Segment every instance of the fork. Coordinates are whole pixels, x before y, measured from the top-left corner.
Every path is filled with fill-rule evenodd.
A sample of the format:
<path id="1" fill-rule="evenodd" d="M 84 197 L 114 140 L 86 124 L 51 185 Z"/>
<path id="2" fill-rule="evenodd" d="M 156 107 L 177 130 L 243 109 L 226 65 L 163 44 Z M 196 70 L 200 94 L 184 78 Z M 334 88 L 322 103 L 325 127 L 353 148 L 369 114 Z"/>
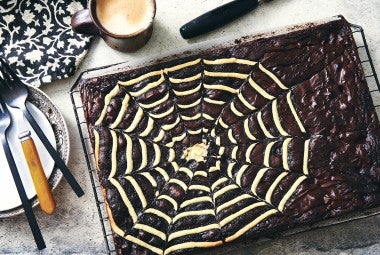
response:
<path id="1" fill-rule="evenodd" d="M 28 95 L 28 91 L 27 86 L 23 83 L 21 81 L 4 60 L 0 57 L 1 66 L 4 67 L 0 69 L 3 76 L 3 80 L 0 76 L 0 91 L 3 98 L 6 104 L 11 107 L 21 110 L 43 144 L 52 158 L 53 158 L 58 167 L 78 197 L 82 196 L 84 193 L 82 189 L 58 153 L 51 144 L 48 139 L 26 107 L 25 105 Z"/>
<path id="2" fill-rule="evenodd" d="M 4 151 L 7 160 L 12 174 L 13 178 L 27 218 L 30 227 L 38 248 L 40 250 L 46 248 L 46 246 L 35 217 L 29 200 L 27 196 L 14 160 L 10 149 L 6 135 L 7 131 L 11 124 L 11 118 L 5 103 L 0 97 L 0 138 Z"/>

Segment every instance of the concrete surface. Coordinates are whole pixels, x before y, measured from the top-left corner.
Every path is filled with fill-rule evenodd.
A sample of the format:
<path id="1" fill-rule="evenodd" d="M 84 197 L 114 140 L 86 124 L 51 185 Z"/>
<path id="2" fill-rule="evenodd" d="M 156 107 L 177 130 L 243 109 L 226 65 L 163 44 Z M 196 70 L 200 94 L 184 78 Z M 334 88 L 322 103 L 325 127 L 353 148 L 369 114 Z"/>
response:
<path id="1" fill-rule="evenodd" d="M 199 42 L 231 35 L 238 37 L 242 35 L 251 34 L 261 30 L 343 14 L 351 22 L 361 25 L 364 29 L 367 37 L 370 50 L 378 73 L 380 73 L 380 14 L 380 0 L 275 0 L 261 4 L 258 9 L 230 24 L 209 34 L 187 41 L 182 39 L 178 31 L 180 26 L 192 18 L 208 10 L 227 2 L 226 0 L 157 0 L 157 12 L 154 30 L 151 40 L 144 48 L 134 53 L 120 53 L 109 48 L 98 38 L 93 41 L 91 48 L 76 74 L 70 78 L 45 85 L 42 90 L 46 92 L 58 106 L 66 119 L 70 134 L 71 153 L 69 162 L 69 166 L 86 192 L 85 197 L 77 198 L 64 179 L 54 192 L 57 202 L 56 213 L 52 216 L 45 216 L 39 208 L 34 209 L 47 245 L 46 249 L 42 251 L 37 251 L 25 217 L 19 216 L 9 219 L 0 220 L 0 254 L 105 254 L 105 246 L 89 177 L 86 167 L 69 95 L 69 91 L 80 73 L 88 68 L 96 67 L 140 58 L 151 55 L 164 54 L 169 50 L 186 46 Z M 284 254 L 380 254 L 380 216 L 369 218 L 262 242 L 251 244 L 250 248 L 238 253 L 230 247 L 226 249 L 217 249 L 213 254 Z"/>

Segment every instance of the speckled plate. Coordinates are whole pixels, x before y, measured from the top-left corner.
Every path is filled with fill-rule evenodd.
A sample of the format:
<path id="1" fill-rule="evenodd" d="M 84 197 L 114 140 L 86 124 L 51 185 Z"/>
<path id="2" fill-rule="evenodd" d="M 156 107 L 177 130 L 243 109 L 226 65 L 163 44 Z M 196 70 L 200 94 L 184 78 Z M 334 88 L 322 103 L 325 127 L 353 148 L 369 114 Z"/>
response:
<path id="1" fill-rule="evenodd" d="M 27 105 L 28 108 L 53 145 L 57 150 L 64 161 L 67 164 L 69 153 L 69 137 L 67 127 L 62 115 L 56 106 L 47 95 L 37 88 L 29 87 L 29 95 Z M 25 189 L 33 207 L 39 204 L 35 192 L 32 181 L 27 171 L 22 152 L 21 145 L 17 143 L 17 138 L 8 137 L 12 151 L 22 179 L 23 180 Z M 2 192 L 10 191 L 10 195 L 6 198 L 0 200 L 0 218 L 5 218 L 17 215 L 24 212 L 15 187 L 13 183 L 3 183 Z M 54 161 L 45 149 L 32 129 L 29 127 L 32 132 L 32 136 L 36 144 L 37 149 L 39 153 L 44 170 L 48 178 L 50 186 L 54 189 L 58 184 L 62 178 L 62 174 L 55 165 Z M 2 173 L 8 182 L 12 182 L 12 180 L 7 173 Z M 7 167 L 2 170 L 5 171 L 10 171 Z M 13 134 L 15 132 L 9 132 L 9 135 Z M 4 190 L 5 187 L 9 187 L 8 190 Z"/>

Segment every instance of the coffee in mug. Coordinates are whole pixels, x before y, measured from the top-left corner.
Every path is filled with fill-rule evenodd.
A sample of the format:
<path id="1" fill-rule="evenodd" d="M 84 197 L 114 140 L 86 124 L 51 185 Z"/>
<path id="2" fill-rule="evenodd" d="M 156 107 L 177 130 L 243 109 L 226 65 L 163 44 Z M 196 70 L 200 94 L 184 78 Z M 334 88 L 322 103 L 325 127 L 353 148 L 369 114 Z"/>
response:
<path id="1" fill-rule="evenodd" d="M 113 34 L 121 35 L 125 35 L 132 34 L 144 28 L 148 27 L 152 19 L 152 14 L 154 13 L 152 4 L 148 3 L 148 1 L 138 0 L 96 0 L 96 15 L 98 19 L 100 24 L 108 31 Z"/>
<path id="2" fill-rule="evenodd" d="M 84 34 L 95 35 L 100 35 L 108 45 L 117 50 L 124 51 L 133 51 L 138 49 L 144 45 L 150 38 L 153 28 L 153 22 L 156 11 L 156 5 L 155 0 L 89 0 L 89 9 L 79 11 L 73 15 L 71 22 L 72 29 L 76 32 Z"/>

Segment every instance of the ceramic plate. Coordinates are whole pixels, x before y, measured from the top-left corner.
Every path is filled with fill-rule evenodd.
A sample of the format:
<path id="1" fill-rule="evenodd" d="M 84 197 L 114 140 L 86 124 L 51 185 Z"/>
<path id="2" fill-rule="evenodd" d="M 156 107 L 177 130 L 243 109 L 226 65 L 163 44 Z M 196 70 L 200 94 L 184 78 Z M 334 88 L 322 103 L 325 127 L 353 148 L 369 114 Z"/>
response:
<path id="1" fill-rule="evenodd" d="M 69 148 L 68 130 L 62 115 L 58 109 L 48 96 L 38 89 L 29 87 L 29 96 L 27 106 L 29 110 L 36 120 L 52 144 L 58 151 L 66 164 L 68 160 Z M 10 217 L 24 212 L 8 164 L 5 165 L 0 172 L 0 194 L 7 194 L 7 196 L 0 196 L 0 218 Z M 9 130 L 7 137 L 19 172 L 26 192 L 34 207 L 38 204 L 34 187 L 22 150 L 18 137 L 18 131 L 13 125 Z M 62 177 L 62 173 L 55 167 L 54 161 L 46 150 L 28 123 L 28 128 L 31 132 L 39 154 L 45 173 L 48 178 L 50 186 L 54 189 L 58 184 Z M 4 153 L 2 146 L 0 146 L 0 162 L 7 162 Z"/>

